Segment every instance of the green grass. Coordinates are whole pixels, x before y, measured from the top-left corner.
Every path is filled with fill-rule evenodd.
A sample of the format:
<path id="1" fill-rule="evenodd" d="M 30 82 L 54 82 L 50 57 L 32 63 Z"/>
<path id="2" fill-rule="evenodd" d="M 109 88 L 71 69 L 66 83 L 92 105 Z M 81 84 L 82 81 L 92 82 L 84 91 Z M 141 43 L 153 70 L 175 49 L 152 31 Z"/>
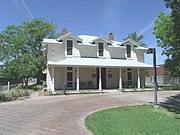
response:
<path id="1" fill-rule="evenodd" d="M 165 109 L 164 108 L 154 109 L 153 106 L 147 105 L 142 105 L 140 106 L 126 107 L 122 107 L 111 109 L 100 111 L 92 114 L 87 117 L 85 121 L 87 127 L 93 134 L 98 135 L 180 135 L 180 114 L 176 114 L 171 112 L 169 112 Z"/>

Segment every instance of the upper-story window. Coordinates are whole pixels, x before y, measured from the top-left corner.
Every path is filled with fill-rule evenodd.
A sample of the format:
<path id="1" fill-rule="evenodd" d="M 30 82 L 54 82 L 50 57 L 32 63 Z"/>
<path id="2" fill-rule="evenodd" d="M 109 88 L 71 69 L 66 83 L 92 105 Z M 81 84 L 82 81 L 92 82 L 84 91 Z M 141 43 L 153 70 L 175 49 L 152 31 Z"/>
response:
<path id="1" fill-rule="evenodd" d="M 131 45 L 127 45 L 127 58 L 131 58 Z"/>
<path id="2" fill-rule="evenodd" d="M 73 51 L 73 41 L 71 40 L 67 40 L 67 55 L 72 55 Z"/>
<path id="3" fill-rule="evenodd" d="M 104 44 L 101 42 L 98 43 L 98 48 L 99 56 L 103 56 L 104 52 Z"/>

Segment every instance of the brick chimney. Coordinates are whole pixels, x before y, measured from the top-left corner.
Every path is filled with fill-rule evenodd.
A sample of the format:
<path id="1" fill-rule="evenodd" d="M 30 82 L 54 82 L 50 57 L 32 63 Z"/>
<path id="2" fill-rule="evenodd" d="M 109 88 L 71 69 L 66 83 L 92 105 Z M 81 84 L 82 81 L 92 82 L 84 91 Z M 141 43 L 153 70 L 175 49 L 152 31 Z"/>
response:
<path id="1" fill-rule="evenodd" d="M 109 33 L 109 40 L 114 40 L 114 36 L 113 33 Z"/>
<path id="2" fill-rule="evenodd" d="M 63 28 L 61 31 L 60 35 L 62 36 L 67 34 L 68 32 L 66 28 Z"/>

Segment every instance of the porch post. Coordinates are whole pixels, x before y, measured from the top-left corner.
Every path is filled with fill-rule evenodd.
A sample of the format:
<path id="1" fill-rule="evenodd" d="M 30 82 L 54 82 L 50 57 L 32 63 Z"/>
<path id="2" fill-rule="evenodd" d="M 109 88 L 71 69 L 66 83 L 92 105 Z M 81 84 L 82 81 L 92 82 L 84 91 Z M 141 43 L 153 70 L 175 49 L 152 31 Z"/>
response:
<path id="1" fill-rule="evenodd" d="M 99 67 L 99 90 L 102 90 L 102 85 L 101 72 L 101 67 Z"/>
<path id="2" fill-rule="evenodd" d="M 138 79 L 137 84 L 139 90 L 140 88 L 140 72 L 138 67 Z"/>
<path id="3" fill-rule="evenodd" d="M 76 90 L 79 90 L 79 67 L 77 67 L 77 76 L 76 74 L 77 78 L 77 80 L 76 83 L 77 81 Z"/>
<path id="4" fill-rule="evenodd" d="M 54 92 L 55 91 L 54 88 L 54 66 L 52 66 L 51 71 L 52 76 L 51 77 L 51 83 L 52 81 L 51 86 L 51 91 Z"/>
<path id="5" fill-rule="evenodd" d="M 122 89 L 122 79 L 121 68 L 119 68 L 119 89 Z"/>

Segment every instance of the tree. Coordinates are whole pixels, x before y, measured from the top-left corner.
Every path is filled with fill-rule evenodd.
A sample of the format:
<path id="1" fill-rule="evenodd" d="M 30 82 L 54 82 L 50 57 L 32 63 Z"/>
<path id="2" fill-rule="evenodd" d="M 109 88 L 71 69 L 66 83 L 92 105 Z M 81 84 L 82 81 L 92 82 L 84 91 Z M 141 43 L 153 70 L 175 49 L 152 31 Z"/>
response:
<path id="1" fill-rule="evenodd" d="M 174 27 L 173 28 L 176 38 L 176 40 L 179 46 L 180 46 L 180 24 L 179 26 L 180 22 L 180 0 L 163 0 L 166 2 L 166 6 L 167 8 L 171 8 L 172 12 L 171 11 L 171 16 L 174 23 Z"/>
<path id="2" fill-rule="evenodd" d="M 0 49 L 1 47 L 0 54 L 0 59 L 4 64 L 3 73 L 5 77 L 13 77 L 17 78 L 22 79 L 25 81 L 26 87 L 28 83 L 27 81 L 29 77 L 35 77 L 39 80 L 41 78 L 42 72 L 45 68 L 45 60 L 44 56 L 43 58 L 41 41 L 45 38 L 52 38 L 56 36 L 55 31 L 55 29 L 56 25 L 52 23 L 47 22 L 43 19 L 34 19 L 34 20 L 22 23 L 22 25 L 20 26 L 11 25 L 6 28 L 5 29 L 5 30 L 0 33 Z"/>
<path id="3" fill-rule="evenodd" d="M 139 35 L 135 32 L 131 32 L 133 33 L 128 34 L 128 36 L 124 39 L 123 40 L 129 39 L 130 38 L 137 42 L 138 44 L 139 42 L 139 46 L 146 47 L 148 46 L 144 43 L 143 43 L 142 39 L 145 37 L 143 35 Z"/>
<path id="4" fill-rule="evenodd" d="M 158 16 L 155 22 L 154 33 L 156 37 L 157 39 L 158 37 L 157 44 L 157 45 L 161 47 L 163 50 L 162 54 L 164 54 L 168 57 L 167 58 L 165 62 L 165 68 L 166 72 L 171 74 L 171 75 L 175 77 L 179 77 L 180 75 L 180 25 L 179 27 L 180 21 L 180 2 L 179 4 L 177 0 L 165 0 L 166 4 L 166 6 L 171 8 L 172 10 L 171 14 L 164 15 L 166 14 L 161 12 Z"/>

